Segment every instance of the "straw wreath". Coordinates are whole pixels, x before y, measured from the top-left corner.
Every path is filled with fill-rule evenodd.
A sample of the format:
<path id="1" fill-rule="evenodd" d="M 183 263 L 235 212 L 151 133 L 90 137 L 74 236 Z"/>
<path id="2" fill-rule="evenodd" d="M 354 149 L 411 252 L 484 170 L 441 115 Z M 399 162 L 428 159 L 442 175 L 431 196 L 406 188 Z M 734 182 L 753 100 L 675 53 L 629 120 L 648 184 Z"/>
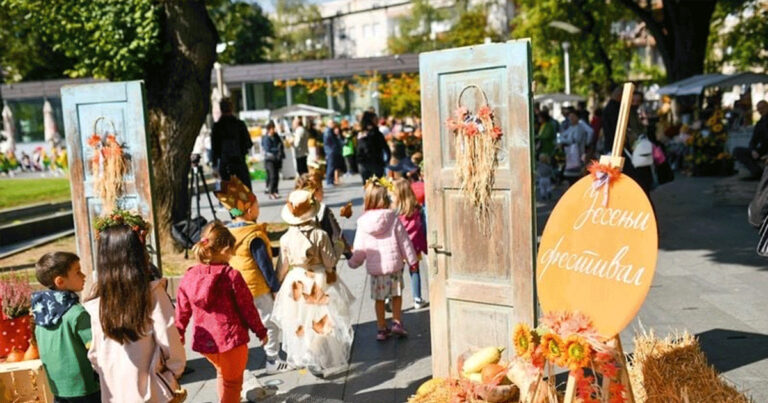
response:
<path id="1" fill-rule="evenodd" d="M 453 117 L 447 120 L 447 127 L 454 135 L 456 158 L 455 176 L 460 188 L 460 192 L 466 196 L 467 200 L 475 209 L 475 215 L 479 222 L 481 230 L 485 233 L 489 232 L 489 227 L 491 194 L 495 178 L 495 171 L 498 164 L 497 154 L 502 133 L 501 129 L 495 125 L 493 112 L 485 93 L 481 88 L 475 85 L 469 85 L 460 92 L 457 101 L 457 108 Z M 462 96 L 470 88 L 474 88 L 482 94 L 484 103 L 475 113 L 471 112 L 461 105 Z"/>
<path id="2" fill-rule="evenodd" d="M 102 116 L 95 120 L 92 134 L 87 143 L 94 151 L 90 164 L 94 183 L 93 187 L 96 194 L 101 200 L 103 212 L 110 212 L 116 209 L 117 199 L 122 195 L 124 188 L 124 176 L 127 172 L 128 168 L 124 151 L 124 146 L 117 141 L 117 131 L 113 123 Z M 103 120 L 110 124 L 112 131 L 102 135 L 98 133 L 98 124 Z"/>

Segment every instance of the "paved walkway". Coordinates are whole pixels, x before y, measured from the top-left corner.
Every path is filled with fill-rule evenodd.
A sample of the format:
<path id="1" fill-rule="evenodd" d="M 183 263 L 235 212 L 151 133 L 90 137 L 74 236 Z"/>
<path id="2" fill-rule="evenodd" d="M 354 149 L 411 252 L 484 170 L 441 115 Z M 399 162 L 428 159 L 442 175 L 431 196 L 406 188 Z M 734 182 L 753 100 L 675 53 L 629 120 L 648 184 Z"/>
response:
<path id="1" fill-rule="evenodd" d="M 290 372 L 274 376 L 268 376 L 263 373 L 265 357 L 253 334 L 247 368 L 255 375 L 249 382 L 258 382 L 263 388 L 252 392 L 256 397 L 261 392 L 268 392 L 274 396 L 258 401 L 275 402 L 404 402 L 431 373 L 429 318 L 429 308 L 414 311 L 409 283 L 405 288 L 403 321 L 410 334 L 407 339 L 391 339 L 381 344 L 375 340 L 376 329 L 374 308 L 370 295 L 368 276 L 364 268 L 351 270 L 344 260 L 338 265 L 340 277 L 357 297 L 352 310 L 355 314 L 355 337 L 349 366 L 322 380 L 303 370 Z M 215 372 L 212 366 L 198 354 L 188 350 L 188 367 L 193 368 L 194 372 L 184 377 L 182 382 L 189 392 L 189 402 L 217 402 Z M 351 177 L 343 187 L 326 189 L 325 202 L 335 211 L 349 201 L 353 202 L 354 216 L 350 219 L 340 218 L 340 223 L 350 241 L 354 238 L 355 222 L 362 212 L 363 193 L 358 179 L 353 181 Z M 257 183 L 257 191 L 261 204 L 261 221 L 280 221 L 279 214 L 293 182 L 284 181 L 279 185 L 283 199 L 275 201 L 269 200 L 263 193 L 263 182 Z M 203 211 L 206 216 L 207 202 L 203 198 Z M 423 283 L 423 295 L 428 295 L 427 285 Z"/>
<path id="2" fill-rule="evenodd" d="M 627 351 L 632 351 L 632 336 L 638 327 L 653 328 L 660 334 L 686 329 L 699 336 L 704 350 L 713 365 L 738 386 L 749 391 L 755 401 L 768 401 L 768 319 L 764 307 L 768 301 L 765 291 L 767 262 L 754 254 L 757 232 L 746 223 L 745 195 L 754 183 L 728 183 L 737 199 L 715 194 L 723 187 L 723 178 L 679 178 L 675 181 L 658 189 L 652 195 L 657 209 L 661 235 L 659 257 L 654 285 L 636 321 L 621 335 Z M 404 322 L 410 333 L 409 339 L 375 342 L 375 316 L 369 295 L 367 275 L 364 270 L 351 270 L 342 261 L 339 266 L 341 277 L 358 297 L 353 310 L 356 314 L 356 335 L 349 366 L 321 381 L 305 371 L 295 371 L 275 376 L 263 375 L 264 357 L 262 350 L 252 341 L 248 366 L 252 372 L 249 382 L 263 387 L 253 392 L 268 392 L 274 395 L 257 400 L 267 402 L 364 402 L 373 403 L 404 402 L 431 373 L 429 318 L 429 309 L 413 310 L 410 286 L 406 286 Z M 216 402 L 215 374 L 211 365 L 195 353 L 190 352 L 188 366 L 196 370 L 182 379 L 192 402 Z M 351 220 L 341 219 L 341 223 L 351 241 L 355 220 L 362 212 L 362 188 L 350 184 L 339 188 L 326 190 L 326 202 L 335 210 L 352 199 L 355 214 Z M 262 196 L 262 221 L 276 221 L 285 199 L 273 202 Z M 538 207 L 540 233 L 551 210 L 550 204 Z M 282 194 L 286 195 L 292 183 L 286 182 L 280 184 Z M 263 182 L 256 186 L 261 191 Z"/>

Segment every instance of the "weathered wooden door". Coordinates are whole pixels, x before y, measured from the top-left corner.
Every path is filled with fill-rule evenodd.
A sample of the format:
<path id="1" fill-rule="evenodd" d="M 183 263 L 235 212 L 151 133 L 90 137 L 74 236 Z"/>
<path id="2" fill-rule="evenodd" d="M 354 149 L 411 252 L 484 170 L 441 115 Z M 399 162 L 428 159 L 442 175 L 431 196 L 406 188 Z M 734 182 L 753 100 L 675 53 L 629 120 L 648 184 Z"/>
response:
<path id="1" fill-rule="evenodd" d="M 151 189 L 151 170 L 147 138 L 143 92 L 143 84 L 140 80 L 130 82 L 102 83 L 63 87 L 61 91 L 70 171 L 72 197 L 78 252 L 83 270 L 87 277 L 86 290 L 92 285 L 96 256 L 96 239 L 93 225 L 96 217 L 106 212 L 101 211 L 101 203 L 93 189 L 93 172 L 89 162 L 96 151 L 89 145 L 89 138 L 95 134 L 102 137 L 108 134 L 114 134 L 118 142 L 124 144 L 124 149 L 129 161 L 125 182 L 124 193 L 117 203 L 120 208 L 137 211 L 152 224 L 152 229 L 148 235 L 147 244 L 155 264 L 160 268 L 160 261 Z"/>
<path id="2" fill-rule="evenodd" d="M 496 345 L 512 350 L 512 333 L 516 322 L 523 321 L 533 324 L 535 317 L 535 300 L 534 270 L 536 239 L 535 213 L 532 179 L 532 131 L 531 54 L 529 41 L 523 40 L 425 53 L 420 56 L 420 71 L 428 218 L 432 346 L 433 372 L 435 376 L 444 376 L 456 371 L 456 358 L 468 348 Z M 484 235 L 475 219 L 472 207 L 466 204 L 455 179 L 455 153 L 452 134 L 446 127 L 445 120 L 455 112 L 459 92 L 471 85 L 479 86 L 485 93 L 503 134 L 492 198 L 492 210 L 489 236 Z M 482 105 L 482 94 L 472 86 L 463 95 L 461 103 L 471 111 Z"/>

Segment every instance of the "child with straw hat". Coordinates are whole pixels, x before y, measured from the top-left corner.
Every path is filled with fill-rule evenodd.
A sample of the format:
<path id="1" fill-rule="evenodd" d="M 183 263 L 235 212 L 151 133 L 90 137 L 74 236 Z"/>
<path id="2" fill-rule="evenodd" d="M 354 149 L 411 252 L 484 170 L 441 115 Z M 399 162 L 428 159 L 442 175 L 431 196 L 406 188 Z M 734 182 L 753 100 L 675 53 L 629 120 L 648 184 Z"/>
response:
<path id="1" fill-rule="evenodd" d="M 333 269 L 338 259 L 328 234 L 316 225 L 320 205 L 308 190 L 295 190 L 289 196 L 281 215 L 283 220 L 291 226 L 280 240 L 281 264 L 277 274 L 283 284 L 277 295 L 272 318 L 282 328 L 282 340 L 286 350 L 288 364 L 300 367 L 305 367 L 316 376 L 322 377 L 327 370 L 339 367 L 347 363 L 354 335 L 350 310 L 354 297 L 340 278 L 329 283 L 328 276 L 333 276 Z"/>

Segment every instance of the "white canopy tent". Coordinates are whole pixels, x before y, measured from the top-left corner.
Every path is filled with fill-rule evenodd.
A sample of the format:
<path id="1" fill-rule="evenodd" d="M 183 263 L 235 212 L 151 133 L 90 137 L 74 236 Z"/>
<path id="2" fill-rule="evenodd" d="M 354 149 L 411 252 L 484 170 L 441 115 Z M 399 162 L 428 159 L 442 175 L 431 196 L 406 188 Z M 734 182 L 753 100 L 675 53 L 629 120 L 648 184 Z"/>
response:
<path id="1" fill-rule="evenodd" d="M 294 104 L 271 111 L 270 117 L 275 119 L 282 118 L 305 117 L 333 116 L 339 114 L 335 110 L 329 109 L 303 104 Z"/>
<path id="2" fill-rule="evenodd" d="M 578 95 L 561 93 L 548 93 L 546 94 L 542 94 L 534 95 L 534 102 L 541 103 L 575 103 L 579 102 L 586 101 L 586 98 Z"/>
<path id="3" fill-rule="evenodd" d="M 15 151 L 16 145 L 15 141 L 16 131 L 13 113 L 6 102 L 2 110 L 2 117 L 3 125 L 4 129 L 3 134 L 6 138 L 4 146 L 0 151 Z"/>
<path id="4" fill-rule="evenodd" d="M 730 88 L 737 85 L 749 85 L 757 83 L 768 83 L 768 74 L 748 73 L 740 73 L 732 75 L 714 74 L 703 74 L 690 77 L 662 87 L 658 90 L 658 94 L 665 95 L 683 96 L 686 95 L 700 95 L 704 89 L 709 87 Z"/>
<path id="5" fill-rule="evenodd" d="M 61 139 L 57 127 L 53 108 L 50 102 L 46 99 L 44 103 L 43 109 L 44 131 L 44 135 L 45 141 L 49 146 L 53 147 L 59 143 Z"/>

